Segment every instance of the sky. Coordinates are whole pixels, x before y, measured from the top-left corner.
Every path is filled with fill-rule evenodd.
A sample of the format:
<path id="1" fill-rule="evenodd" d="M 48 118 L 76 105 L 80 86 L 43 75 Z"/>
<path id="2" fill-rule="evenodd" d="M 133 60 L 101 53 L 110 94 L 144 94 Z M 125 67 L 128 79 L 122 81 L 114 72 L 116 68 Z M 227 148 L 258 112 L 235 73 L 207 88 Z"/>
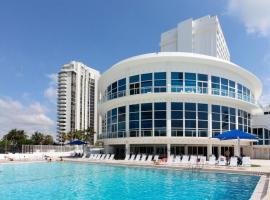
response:
<path id="1" fill-rule="evenodd" d="M 264 0 L 165 0 L 48 0 L 44 1 L 30 0 L 0 0 L 0 118 L 0 136 L 6 133 L 13 128 L 24 129 L 29 134 L 37 130 L 54 135 L 56 134 L 56 90 L 57 73 L 62 65 L 74 60 L 79 61 L 102 72 L 117 62 L 131 56 L 159 51 L 160 34 L 174 27 L 180 22 L 189 18 L 195 19 L 207 15 L 218 15 L 231 55 L 231 61 L 251 71 L 261 79 L 264 86 L 261 102 L 264 106 L 270 103 L 270 0 Z"/>

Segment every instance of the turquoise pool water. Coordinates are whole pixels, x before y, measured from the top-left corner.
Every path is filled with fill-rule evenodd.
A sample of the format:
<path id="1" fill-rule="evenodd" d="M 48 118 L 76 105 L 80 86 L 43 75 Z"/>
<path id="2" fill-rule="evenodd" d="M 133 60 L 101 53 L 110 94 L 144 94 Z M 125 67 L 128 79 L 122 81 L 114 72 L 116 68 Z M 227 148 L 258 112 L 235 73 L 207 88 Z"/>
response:
<path id="1" fill-rule="evenodd" d="M 209 173 L 171 170 L 151 169 L 91 164 L 67 163 L 41 163 L 37 164 L 20 164 L 0 165 L 0 200 L 86 200 L 90 199 L 101 200 L 124 200 L 128 199 L 169 200 L 177 199 L 186 200 L 197 199 L 195 200 L 206 199 L 222 200 L 229 199 L 245 200 L 249 199 L 259 179 L 259 176 L 252 176 L 232 174 L 216 173 Z"/>

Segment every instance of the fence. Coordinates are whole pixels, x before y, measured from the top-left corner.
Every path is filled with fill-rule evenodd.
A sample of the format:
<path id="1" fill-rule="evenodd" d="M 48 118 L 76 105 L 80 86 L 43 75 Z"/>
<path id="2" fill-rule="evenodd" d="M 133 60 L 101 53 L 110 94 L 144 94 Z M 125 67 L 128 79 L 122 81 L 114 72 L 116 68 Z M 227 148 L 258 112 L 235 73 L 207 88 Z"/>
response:
<path id="1" fill-rule="evenodd" d="M 26 153 L 43 152 L 67 152 L 77 150 L 78 147 L 67 145 L 63 146 L 51 145 L 22 145 L 22 149 L 21 151 L 22 153 Z"/>

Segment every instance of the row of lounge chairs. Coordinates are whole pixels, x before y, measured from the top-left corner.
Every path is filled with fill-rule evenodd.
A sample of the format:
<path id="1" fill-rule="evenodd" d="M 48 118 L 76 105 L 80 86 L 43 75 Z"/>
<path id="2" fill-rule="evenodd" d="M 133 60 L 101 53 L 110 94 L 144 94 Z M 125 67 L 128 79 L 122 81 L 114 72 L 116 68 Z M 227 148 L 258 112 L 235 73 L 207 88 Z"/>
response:
<path id="1" fill-rule="evenodd" d="M 228 165 L 232 167 L 236 167 L 239 166 L 238 158 L 236 157 L 231 157 L 229 161 L 229 163 L 227 163 L 226 159 L 224 156 L 220 156 L 218 160 L 217 161 L 215 156 L 210 156 L 209 161 L 207 161 L 206 156 L 200 156 L 190 155 L 192 156 L 185 155 L 181 156 L 179 155 L 173 156 L 175 155 L 170 155 L 169 159 L 163 160 L 164 159 L 160 160 L 158 155 L 152 155 L 140 154 L 134 155 L 136 154 L 132 154 L 130 155 L 126 155 L 124 161 L 131 162 L 151 163 L 155 162 L 156 163 L 172 165 L 176 164 L 183 165 L 190 165 L 194 166 L 195 165 L 199 165 L 204 166 L 202 165 L 217 166 L 226 166 Z M 250 157 L 243 157 L 241 166 L 245 166 L 246 167 L 251 166 L 251 162 Z"/>
<path id="2" fill-rule="evenodd" d="M 87 156 L 86 154 L 83 158 L 85 159 L 94 160 L 114 160 L 114 156 L 116 155 L 113 154 L 91 154 Z"/>

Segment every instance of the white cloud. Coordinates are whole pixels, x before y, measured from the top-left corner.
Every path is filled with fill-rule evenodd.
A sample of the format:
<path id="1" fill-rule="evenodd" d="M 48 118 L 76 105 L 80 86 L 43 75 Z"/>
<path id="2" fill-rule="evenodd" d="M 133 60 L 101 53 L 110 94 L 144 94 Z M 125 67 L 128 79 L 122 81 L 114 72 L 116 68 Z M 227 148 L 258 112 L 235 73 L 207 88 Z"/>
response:
<path id="1" fill-rule="evenodd" d="M 9 98 L 0 98 L 0 135 L 6 134 L 10 130 L 14 128 L 21 129 L 25 130 L 28 133 L 32 133 L 37 130 L 42 132 L 51 133 L 54 128 L 54 121 L 46 115 L 49 110 L 45 107 L 40 104 L 41 103 L 36 102 L 29 105 L 23 105 L 21 102 L 13 100 Z"/>
<path id="2" fill-rule="evenodd" d="M 47 75 L 47 78 L 51 79 L 50 80 L 48 88 L 45 89 L 44 94 L 44 95 L 51 103 L 56 104 L 57 94 L 57 83 L 58 75 L 55 73 Z"/>
<path id="3" fill-rule="evenodd" d="M 228 7 L 228 13 L 229 15 L 237 17 L 245 25 L 247 33 L 254 33 L 259 35 L 260 36 L 266 36 L 266 37 L 270 36 L 270 0 L 229 0 Z"/>

